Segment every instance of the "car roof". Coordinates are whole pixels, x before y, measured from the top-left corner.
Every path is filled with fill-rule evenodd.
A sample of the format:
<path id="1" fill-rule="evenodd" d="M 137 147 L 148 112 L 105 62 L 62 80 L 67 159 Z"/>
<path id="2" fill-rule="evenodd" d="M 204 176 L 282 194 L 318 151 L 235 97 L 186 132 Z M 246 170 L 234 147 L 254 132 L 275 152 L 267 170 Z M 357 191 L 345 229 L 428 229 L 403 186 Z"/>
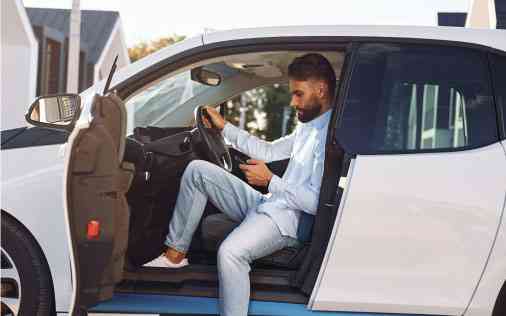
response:
<path id="1" fill-rule="evenodd" d="M 342 25 L 326 26 L 316 26 L 290 26 L 270 27 L 248 28 L 217 31 L 196 36 L 161 49 L 119 70 L 113 77 L 112 87 L 130 77 L 163 61 L 169 57 L 195 48 L 216 45 L 229 41 L 251 40 L 263 38 L 320 37 L 366 38 L 371 39 L 377 38 L 382 39 L 398 38 L 407 39 L 423 39 L 476 44 L 489 47 L 506 52 L 506 31 L 502 30 L 479 29 L 455 27 L 407 26 Z M 104 79 L 95 84 L 86 91 L 90 94 L 102 90 L 106 80 Z"/>
<path id="2" fill-rule="evenodd" d="M 259 38 L 294 37 L 352 37 L 385 38 L 424 39 L 469 43 L 487 46 L 493 48 L 506 52 L 506 31 L 502 30 L 488 29 L 481 29 L 457 27 L 411 26 L 345 25 L 337 25 L 333 26 L 295 26 L 273 27 L 249 28 L 221 31 L 204 34 L 203 39 L 204 45 L 233 40 L 243 40 Z"/>

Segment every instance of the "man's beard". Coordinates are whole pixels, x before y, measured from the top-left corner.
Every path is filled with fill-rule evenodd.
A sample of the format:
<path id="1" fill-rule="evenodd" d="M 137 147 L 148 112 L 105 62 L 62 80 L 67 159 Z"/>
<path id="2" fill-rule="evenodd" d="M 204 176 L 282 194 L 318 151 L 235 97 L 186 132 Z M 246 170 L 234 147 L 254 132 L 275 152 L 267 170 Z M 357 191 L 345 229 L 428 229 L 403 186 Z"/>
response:
<path id="1" fill-rule="evenodd" d="M 297 110 L 297 117 L 300 122 L 305 123 L 310 121 L 317 117 L 321 112 L 322 105 L 320 101 L 315 97 L 310 101 L 312 105 L 308 108 L 303 110 Z"/>

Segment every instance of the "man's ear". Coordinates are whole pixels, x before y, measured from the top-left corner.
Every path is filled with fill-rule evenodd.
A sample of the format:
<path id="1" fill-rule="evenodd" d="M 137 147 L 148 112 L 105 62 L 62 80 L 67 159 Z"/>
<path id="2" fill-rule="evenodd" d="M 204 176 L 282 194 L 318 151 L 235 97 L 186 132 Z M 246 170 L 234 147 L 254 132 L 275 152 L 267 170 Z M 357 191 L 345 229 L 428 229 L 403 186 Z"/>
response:
<path id="1" fill-rule="evenodd" d="M 314 95 L 318 96 L 320 98 L 324 97 L 325 92 L 324 88 L 325 90 L 324 82 L 320 80 L 310 79 L 309 81 L 311 89 L 313 90 Z"/>
<path id="2" fill-rule="evenodd" d="M 328 88 L 326 82 L 322 81 L 318 81 L 317 87 L 318 95 L 320 98 L 324 98 L 327 94 L 328 96 Z"/>

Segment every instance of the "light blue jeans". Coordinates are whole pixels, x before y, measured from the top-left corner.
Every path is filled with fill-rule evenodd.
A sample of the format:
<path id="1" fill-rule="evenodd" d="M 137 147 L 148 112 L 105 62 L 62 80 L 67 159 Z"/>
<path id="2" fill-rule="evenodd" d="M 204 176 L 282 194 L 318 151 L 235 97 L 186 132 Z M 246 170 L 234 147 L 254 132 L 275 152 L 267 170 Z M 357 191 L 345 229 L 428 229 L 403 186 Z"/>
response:
<path id="1" fill-rule="evenodd" d="M 233 220 L 242 223 L 232 231 L 219 247 L 217 258 L 221 316 L 247 316 L 250 293 L 250 284 L 249 275 L 251 262 L 288 246 L 295 246 L 299 243 L 296 239 L 282 235 L 277 226 L 268 215 L 257 213 L 258 205 L 264 201 L 264 196 L 243 181 L 219 167 L 206 161 L 197 160 L 191 162 L 187 167 L 182 177 L 180 189 L 165 244 L 170 247 L 182 252 L 187 252 L 193 235 L 199 223 L 208 200 L 219 209 Z"/>

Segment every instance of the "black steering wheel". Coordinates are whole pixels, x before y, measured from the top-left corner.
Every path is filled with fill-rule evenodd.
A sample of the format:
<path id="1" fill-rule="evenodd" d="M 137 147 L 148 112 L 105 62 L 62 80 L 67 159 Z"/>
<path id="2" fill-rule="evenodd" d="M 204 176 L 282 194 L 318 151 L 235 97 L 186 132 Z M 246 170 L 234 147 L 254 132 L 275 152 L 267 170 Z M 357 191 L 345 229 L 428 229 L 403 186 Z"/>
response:
<path id="1" fill-rule="evenodd" d="M 207 117 L 209 122 L 212 122 L 208 115 L 204 106 L 200 106 L 195 109 L 194 115 L 197 127 L 204 149 L 207 154 L 209 159 L 215 164 L 230 172 L 232 171 L 232 159 L 228 148 L 225 143 L 224 139 L 219 130 L 215 128 L 209 128 L 205 126 L 203 118 Z"/>

